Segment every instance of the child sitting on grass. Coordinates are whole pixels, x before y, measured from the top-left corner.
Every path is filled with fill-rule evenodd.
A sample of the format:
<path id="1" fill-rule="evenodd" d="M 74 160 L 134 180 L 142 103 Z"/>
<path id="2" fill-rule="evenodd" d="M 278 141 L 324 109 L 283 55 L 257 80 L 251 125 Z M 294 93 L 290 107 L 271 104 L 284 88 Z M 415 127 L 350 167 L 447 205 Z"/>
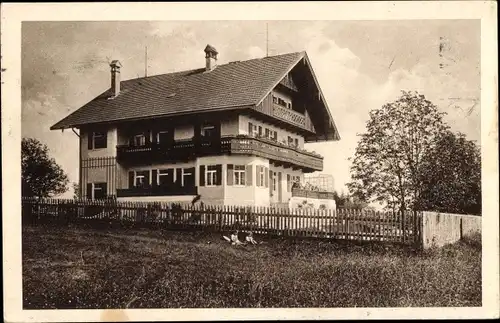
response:
<path id="1" fill-rule="evenodd" d="M 254 240 L 253 235 L 253 233 L 250 231 L 246 237 L 246 239 L 245 237 L 246 242 L 253 244 L 257 244 L 258 243 Z"/>

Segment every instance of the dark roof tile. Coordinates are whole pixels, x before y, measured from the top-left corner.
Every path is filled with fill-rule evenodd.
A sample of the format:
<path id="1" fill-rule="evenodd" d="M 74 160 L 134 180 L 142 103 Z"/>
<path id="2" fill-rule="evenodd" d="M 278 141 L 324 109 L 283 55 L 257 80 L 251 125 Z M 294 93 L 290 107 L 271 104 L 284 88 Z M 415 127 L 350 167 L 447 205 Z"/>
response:
<path id="1" fill-rule="evenodd" d="M 85 105 L 54 125 L 50 129 L 60 129 L 95 123 L 119 121 L 123 120 L 193 112 L 208 109 L 216 109 L 248 106 L 257 104 L 304 55 L 304 51 L 287 54 L 236 62 L 220 65 L 210 72 L 205 72 L 204 68 L 121 81 L 121 93 L 113 99 L 111 89 L 109 89 Z"/>

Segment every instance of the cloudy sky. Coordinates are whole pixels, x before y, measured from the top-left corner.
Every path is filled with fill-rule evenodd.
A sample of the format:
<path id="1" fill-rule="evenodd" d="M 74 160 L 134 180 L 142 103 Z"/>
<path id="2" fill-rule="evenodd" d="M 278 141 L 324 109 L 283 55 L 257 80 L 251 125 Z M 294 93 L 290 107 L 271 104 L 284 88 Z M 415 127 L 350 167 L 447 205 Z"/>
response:
<path id="1" fill-rule="evenodd" d="M 334 175 L 336 190 L 345 190 L 345 183 L 349 181 L 349 157 L 353 156 L 358 134 L 364 132 L 369 111 L 396 99 L 401 90 L 417 90 L 449 114 L 446 119 L 454 130 L 464 132 L 471 139 L 480 141 L 480 20 L 426 20 L 380 21 L 268 21 L 269 55 L 306 50 L 309 56 L 341 136 L 341 141 L 306 145 L 307 149 L 316 151 L 325 156 L 323 172 Z M 22 26 L 22 137 L 36 137 L 47 144 L 53 156 L 69 175 L 71 181 L 78 181 L 78 139 L 70 130 L 50 132 L 49 127 L 108 88 L 110 83 L 109 60 L 118 59 L 123 63 L 122 80 L 144 76 L 144 50 L 148 46 L 148 76 L 204 66 L 204 47 L 208 42 L 219 50 L 219 64 L 266 56 L 266 21 L 194 22 L 24 22 Z"/>

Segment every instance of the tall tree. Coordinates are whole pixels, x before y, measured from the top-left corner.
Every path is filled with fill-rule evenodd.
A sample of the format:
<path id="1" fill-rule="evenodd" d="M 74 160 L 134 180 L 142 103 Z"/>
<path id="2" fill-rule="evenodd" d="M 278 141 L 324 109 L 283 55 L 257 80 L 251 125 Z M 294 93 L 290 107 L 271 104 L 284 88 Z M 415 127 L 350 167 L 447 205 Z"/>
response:
<path id="1" fill-rule="evenodd" d="M 438 138 L 434 147 L 425 154 L 423 161 L 423 165 L 421 175 L 422 189 L 420 197 L 420 205 L 422 209 L 452 213 L 460 213 L 481 215 L 481 161 L 480 150 L 474 141 L 467 140 L 464 134 L 447 131 Z"/>
<path id="2" fill-rule="evenodd" d="M 367 131 L 361 135 L 351 167 L 351 182 L 347 184 L 352 195 L 362 201 L 368 202 L 373 201 L 382 202 L 394 210 L 420 209 L 418 204 L 421 187 L 421 176 L 422 162 L 425 152 L 431 148 L 439 134 L 448 129 L 443 122 L 443 113 L 438 111 L 438 108 L 423 96 L 417 93 L 402 91 L 402 95 L 395 101 L 384 105 L 379 109 L 372 110 L 369 114 L 370 118 L 367 124 Z"/>
<path id="3" fill-rule="evenodd" d="M 22 184 L 22 196 L 43 198 L 52 196 L 57 194 L 61 194 L 67 191 L 69 181 L 67 176 L 55 160 L 49 156 L 49 151 L 46 145 L 36 139 L 30 138 L 23 138 L 21 144 Z"/>

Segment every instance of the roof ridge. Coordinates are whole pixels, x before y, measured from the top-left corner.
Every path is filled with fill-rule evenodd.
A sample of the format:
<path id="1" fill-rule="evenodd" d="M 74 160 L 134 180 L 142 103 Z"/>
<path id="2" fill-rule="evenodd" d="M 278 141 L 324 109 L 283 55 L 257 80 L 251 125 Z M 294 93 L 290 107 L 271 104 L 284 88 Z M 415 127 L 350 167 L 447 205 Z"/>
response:
<path id="1" fill-rule="evenodd" d="M 295 51 L 297 52 L 293 52 L 262 57 L 257 58 L 253 58 L 245 60 L 238 60 L 229 62 L 219 65 L 216 66 L 218 67 L 225 66 L 231 64 L 248 62 L 258 60 L 273 58 L 284 56 L 298 55 L 299 54 L 305 53 L 305 51 Z M 162 76 L 169 75 L 179 74 L 192 72 L 200 70 L 204 70 L 204 68 L 200 67 L 201 68 L 197 68 L 185 70 L 166 73 L 152 75 L 143 77 L 127 79 L 128 80 L 122 80 L 122 82 L 126 82 L 133 81 L 149 79 Z"/>

